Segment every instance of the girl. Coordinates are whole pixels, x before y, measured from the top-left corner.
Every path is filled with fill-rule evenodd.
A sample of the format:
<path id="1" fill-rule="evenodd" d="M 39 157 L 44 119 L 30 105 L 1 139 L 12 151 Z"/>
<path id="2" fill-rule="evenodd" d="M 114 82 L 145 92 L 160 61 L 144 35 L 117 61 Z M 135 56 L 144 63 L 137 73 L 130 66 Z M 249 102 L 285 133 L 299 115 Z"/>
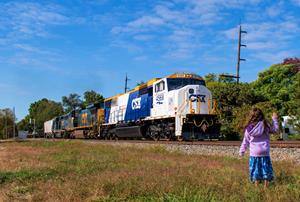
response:
<path id="1" fill-rule="evenodd" d="M 269 184 L 269 183 L 273 178 L 273 170 L 271 161 L 270 156 L 270 133 L 274 133 L 278 132 L 279 127 L 278 126 L 278 117 L 276 113 L 273 113 L 272 119 L 273 123 L 272 125 L 266 120 L 262 111 L 258 108 L 253 108 L 250 113 L 250 119 L 248 123 L 245 128 L 244 138 L 239 151 L 240 156 L 244 156 L 244 154 L 248 146 L 250 145 L 249 173 L 251 182 L 255 182 L 256 187 L 260 181 L 264 181 L 264 187 L 266 188 Z"/>

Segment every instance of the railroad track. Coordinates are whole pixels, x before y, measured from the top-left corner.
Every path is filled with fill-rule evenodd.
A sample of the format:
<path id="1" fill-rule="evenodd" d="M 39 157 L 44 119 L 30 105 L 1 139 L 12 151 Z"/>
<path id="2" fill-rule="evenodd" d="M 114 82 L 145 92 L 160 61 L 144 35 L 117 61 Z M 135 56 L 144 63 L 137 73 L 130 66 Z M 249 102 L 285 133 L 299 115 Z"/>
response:
<path id="1" fill-rule="evenodd" d="M 215 140 L 211 141 L 163 141 L 140 140 L 89 140 L 87 141 L 92 141 L 106 143 L 104 142 L 111 143 L 126 143 L 145 144 L 164 144 L 183 145 L 202 145 L 221 146 L 239 146 L 241 145 L 241 141 L 219 141 Z M 271 141 L 271 142 L 270 146 L 274 148 L 300 148 L 300 141 Z"/>
<path id="2" fill-rule="evenodd" d="M 122 143 L 143 144 L 154 144 L 152 145 L 159 144 L 157 145 L 162 144 L 183 145 L 202 145 L 221 146 L 239 146 L 241 145 L 241 141 L 219 141 L 215 140 L 207 141 L 168 141 L 160 140 L 162 141 L 142 140 L 107 140 L 87 139 L 68 139 L 71 141 L 84 141 L 96 143 Z M 300 148 L 300 141 L 271 141 L 270 147 L 274 148 Z M 58 141 L 67 140 L 65 139 L 54 139 L 34 138 L 29 138 L 25 140 L 34 141 L 40 141 L 44 140 L 51 141 Z M 9 139 L 11 140 L 5 140 L 0 142 L 16 141 L 13 139 Z"/>

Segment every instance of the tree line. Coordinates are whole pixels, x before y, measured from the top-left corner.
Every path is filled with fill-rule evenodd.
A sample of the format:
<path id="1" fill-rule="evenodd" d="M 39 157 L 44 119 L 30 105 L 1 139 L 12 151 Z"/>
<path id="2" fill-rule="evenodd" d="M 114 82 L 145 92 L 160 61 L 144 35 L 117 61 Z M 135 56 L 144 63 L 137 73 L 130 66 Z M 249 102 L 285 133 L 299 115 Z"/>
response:
<path id="1" fill-rule="evenodd" d="M 300 120 L 300 61 L 298 58 L 288 58 L 283 61 L 283 63 L 273 65 L 267 69 L 259 73 L 257 80 L 247 83 L 241 83 L 237 84 L 233 78 L 226 78 L 212 74 L 205 75 L 207 86 L 211 91 L 218 103 L 217 108 L 217 113 L 222 124 L 221 133 L 225 139 L 238 139 L 242 136 L 245 125 L 249 117 L 249 112 L 252 107 L 258 107 L 262 109 L 268 119 L 271 117 L 271 113 L 275 111 L 281 116 L 292 116 L 292 124 L 296 125 L 296 129 L 300 135 L 300 122 L 296 120 Z"/>
<path id="2" fill-rule="evenodd" d="M 18 129 L 27 131 L 32 132 L 35 126 L 36 132 L 43 133 L 43 126 L 44 122 L 53 118 L 70 112 L 76 109 L 86 107 L 91 104 L 104 101 L 104 97 L 100 94 L 92 90 L 84 92 L 83 99 L 82 101 L 81 96 L 76 93 L 72 93 L 67 96 L 63 96 L 61 102 L 54 101 L 44 98 L 35 102 L 30 105 L 28 115 L 18 123 Z"/>

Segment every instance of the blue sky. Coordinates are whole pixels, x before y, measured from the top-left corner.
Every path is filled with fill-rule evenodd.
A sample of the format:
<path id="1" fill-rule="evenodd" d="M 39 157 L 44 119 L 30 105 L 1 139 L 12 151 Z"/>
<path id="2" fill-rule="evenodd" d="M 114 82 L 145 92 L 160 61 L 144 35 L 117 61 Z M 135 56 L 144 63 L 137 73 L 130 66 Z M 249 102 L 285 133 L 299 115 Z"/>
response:
<path id="1" fill-rule="evenodd" d="M 1 71 L 0 88 L 0 108 L 16 106 L 16 115 L 19 120 L 27 114 L 30 103 L 45 97 L 52 100 L 61 101 L 61 96 L 73 93 L 83 94 L 85 90 L 95 90 L 101 93 L 106 97 L 122 92 L 124 88 L 124 79 L 126 72 L 130 78 L 129 86 L 134 87 L 137 82 L 167 75 L 176 72 L 191 72 L 203 75 L 210 73 L 235 73 L 237 45 L 237 26 L 241 20 L 244 28 L 249 33 L 243 37 L 243 41 L 248 47 L 242 50 L 242 57 L 248 60 L 241 65 L 241 80 L 247 82 L 255 80 L 258 73 L 272 64 L 281 62 L 283 58 L 300 56 L 300 0 L 273 1 L 265 0 L 250 0 L 246 1 L 232 0 L 127 0 L 94 0 L 10 1 L 0 0 L 0 67 Z"/>

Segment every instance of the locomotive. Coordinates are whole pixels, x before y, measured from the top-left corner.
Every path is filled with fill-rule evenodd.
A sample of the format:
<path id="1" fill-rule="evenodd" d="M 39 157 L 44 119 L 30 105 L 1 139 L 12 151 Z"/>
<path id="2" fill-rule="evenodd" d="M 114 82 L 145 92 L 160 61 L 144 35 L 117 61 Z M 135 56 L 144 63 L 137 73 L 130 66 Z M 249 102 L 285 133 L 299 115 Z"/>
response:
<path id="1" fill-rule="evenodd" d="M 172 140 L 176 139 L 181 140 L 191 140 L 218 139 L 220 132 L 220 126 L 216 113 L 216 101 L 212 99 L 212 94 L 206 86 L 203 78 L 196 74 L 176 73 L 163 78 L 156 78 L 149 81 L 136 87 L 131 91 L 105 99 L 103 103 L 98 103 L 91 105 L 84 109 L 75 110 L 67 114 L 45 122 L 44 127 L 46 136 L 65 137 L 76 137 L 109 139 L 128 138 L 138 138 L 158 140 Z"/>

